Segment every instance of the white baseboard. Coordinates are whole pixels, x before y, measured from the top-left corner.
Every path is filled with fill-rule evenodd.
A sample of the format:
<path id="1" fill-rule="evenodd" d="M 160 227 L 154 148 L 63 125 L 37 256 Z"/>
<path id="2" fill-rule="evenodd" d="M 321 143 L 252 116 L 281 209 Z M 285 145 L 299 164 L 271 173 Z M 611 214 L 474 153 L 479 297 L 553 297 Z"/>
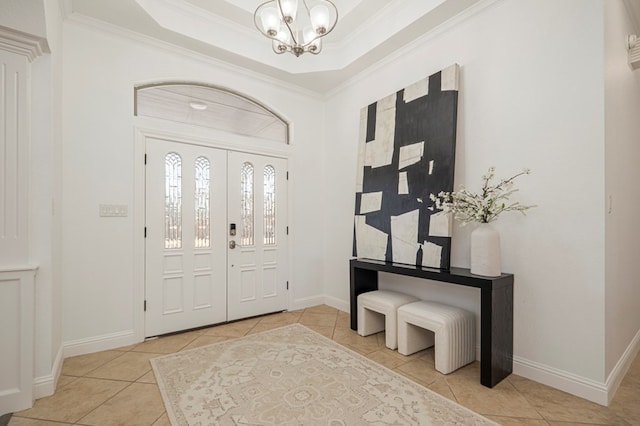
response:
<path id="1" fill-rule="evenodd" d="M 290 310 L 296 310 L 303 309 L 315 306 L 324 304 L 325 298 L 326 297 L 318 295 L 320 296 L 316 296 L 293 300 L 292 305 Z"/>
<path id="2" fill-rule="evenodd" d="M 614 396 L 640 349 L 640 330 L 639 330 L 627 348 L 610 373 L 606 381 L 607 395 L 607 405 L 611 402 Z"/>
<path id="3" fill-rule="evenodd" d="M 63 352 L 64 358 L 92 353 L 117 348 L 142 342 L 136 338 L 134 330 L 129 330 L 120 332 L 107 334 L 88 338 L 65 342 L 63 344 L 64 349 Z"/>
<path id="4" fill-rule="evenodd" d="M 514 355 L 513 366 L 513 373 L 534 381 L 541 383 L 602 405 L 607 405 L 607 388 L 605 384 L 545 365 L 540 364 Z"/>
<path id="5" fill-rule="evenodd" d="M 569 393 L 604 406 L 608 406 L 640 349 L 640 330 L 633 339 L 609 375 L 605 383 L 599 382 L 570 373 L 514 356 L 514 369 L 513 373 Z"/>
<path id="6" fill-rule="evenodd" d="M 350 303 L 341 299 L 330 296 L 324 296 L 324 304 L 335 308 L 341 311 L 348 313 L 350 313 Z"/>
<path id="7" fill-rule="evenodd" d="M 329 296 L 320 295 L 316 296 L 299 299 L 294 300 L 292 304 L 291 310 L 296 310 L 303 309 L 324 304 L 335 308 L 341 311 L 349 313 L 350 309 L 349 303 L 337 298 Z"/>
<path id="8" fill-rule="evenodd" d="M 57 383 L 61 373 L 63 364 L 63 347 L 61 344 L 53 364 L 51 373 L 47 375 L 34 378 L 33 389 L 33 396 L 34 400 L 53 395 L 57 386 Z"/>

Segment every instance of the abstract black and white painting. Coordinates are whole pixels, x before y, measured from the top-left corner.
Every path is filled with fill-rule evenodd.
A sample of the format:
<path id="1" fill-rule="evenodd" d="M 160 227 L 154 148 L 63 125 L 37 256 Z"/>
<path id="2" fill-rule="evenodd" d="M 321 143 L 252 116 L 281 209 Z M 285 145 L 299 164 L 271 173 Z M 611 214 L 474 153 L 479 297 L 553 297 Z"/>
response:
<path id="1" fill-rule="evenodd" d="M 433 208 L 430 194 L 453 190 L 459 75 L 459 66 L 455 64 L 362 109 L 360 116 L 360 132 L 355 210 L 353 255 L 359 257 L 443 269 L 450 269 L 451 235 L 451 217 Z"/>

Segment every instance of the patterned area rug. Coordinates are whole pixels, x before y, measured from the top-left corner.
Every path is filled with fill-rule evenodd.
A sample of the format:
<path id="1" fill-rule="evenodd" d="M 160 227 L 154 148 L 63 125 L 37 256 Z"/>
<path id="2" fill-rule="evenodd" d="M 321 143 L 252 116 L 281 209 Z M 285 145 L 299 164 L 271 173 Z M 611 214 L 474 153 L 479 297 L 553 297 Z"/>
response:
<path id="1" fill-rule="evenodd" d="M 414 425 L 492 425 L 496 424 L 299 324 L 289 326 L 157 358 L 151 360 L 170 420 L 175 425 Z"/>

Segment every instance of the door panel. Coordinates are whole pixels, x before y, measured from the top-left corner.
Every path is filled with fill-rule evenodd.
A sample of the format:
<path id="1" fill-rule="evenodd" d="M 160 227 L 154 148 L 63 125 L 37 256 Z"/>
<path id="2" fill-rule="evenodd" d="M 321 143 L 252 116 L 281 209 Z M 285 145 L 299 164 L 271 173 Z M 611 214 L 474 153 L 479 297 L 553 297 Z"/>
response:
<path id="1" fill-rule="evenodd" d="M 146 269 L 145 298 L 146 302 L 145 325 L 145 336 L 152 336 L 226 321 L 226 269 L 226 184 L 227 176 L 226 151 L 149 138 L 146 143 L 147 162 L 146 173 Z"/>
<path id="2" fill-rule="evenodd" d="M 288 305 L 287 284 L 287 193 L 286 160 L 278 158 L 229 151 L 228 172 L 228 212 L 229 230 L 234 223 L 237 231 L 235 236 L 229 232 L 228 259 L 228 320 L 232 320 L 286 309 Z"/>

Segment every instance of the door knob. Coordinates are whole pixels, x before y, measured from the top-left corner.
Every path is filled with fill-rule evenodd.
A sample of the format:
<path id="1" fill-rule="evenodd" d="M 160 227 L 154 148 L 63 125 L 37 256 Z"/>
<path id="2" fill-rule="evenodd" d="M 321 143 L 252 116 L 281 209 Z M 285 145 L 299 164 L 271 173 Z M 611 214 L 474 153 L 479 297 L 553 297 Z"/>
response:
<path id="1" fill-rule="evenodd" d="M 236 242 L 233 240 L 232 239 L 229 243 L 229 248 L 231 249 L 235 249 L 236 247 Z"/>

